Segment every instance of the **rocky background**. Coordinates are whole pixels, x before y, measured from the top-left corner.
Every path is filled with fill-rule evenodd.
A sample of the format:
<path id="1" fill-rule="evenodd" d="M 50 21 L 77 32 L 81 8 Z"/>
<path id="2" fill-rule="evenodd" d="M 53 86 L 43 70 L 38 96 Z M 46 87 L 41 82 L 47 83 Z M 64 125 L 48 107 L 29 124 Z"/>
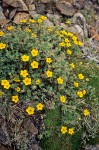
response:
<path id="1" fill-rule="evenodd" d="M 72 32 L 77 35 L 80 40 L 84 42 L 84 47 L 82 47 L 83 55 L 84 58 L 87 58 L 86 57 L 99 63 L 99 0 L 0 0 L 0 23 L 1 27 L 3 27 L 11 23 L 13 23 L 18 24 L 21 19 L 27 19 L 30 17 L 34 18 L 40 15 L 45 15 L 49 18 L 45 21 L 45 25 L 47 25 L 49 27 L 54 25 L 58 25 L 65 29 L 66 29 Z M 70 19 L 70 24 L 66 24 L 66 20 Z M 91 46 L 91 50 L 90 48 Z"/>
<path id="2" fill-rule="evenodd" d="M 84 59 L 87 58 L 96 61 L 98 65 L 99 63 L 99 0 L 0 0 L 0 24 L 1 28 L 5 28 L 11 24 L 18 24 L 21 19 L 28 19 L 29 17 L 34 18 L 39 16 L 40 15 L 46 15 L 48 19 L 43 23 L 48 27 L 58 25 L 62 27 L 62 28 L 72 32 L 77 35 L 80 40 L 83 41 L 84 45 L 81 50 L 82 50 Z M 37 134 L 44 129 L 43 115 L 39 114 L 33 118 L 26 119 L 20 111 L 20 106 L 17 108 L 13 108 L 15 110 L 15 114 L 12 115 L 14 116 L 9 116 L 9 124 L 13 125 L 15 128 L 17 124 L 17 118 L 24 121 L 19 124 L 23 126 L 21 127 L 23 128 L 17 128 L 20 130 L 21 136 L 20 134 L 21 137 L 16 137 L 20 139 L 24 134 L 28 135 L 28 149 L 26 150 L 41 150 L 41 149 L 38 145 L 39 141 L 37 137 Z M 6 122 L 6 116 L 4 117 L 3 118 L 0 114 L 0 143 L 1 145 L 0 150 L 14 150 L 17 148 L 11 148 L 11 144 L 10 137 L 11 135 L 8 134 L 8 130 L 11 131 L 11 126 L 9 126 Z M 99 145 L 95 146 L 86 147 L 86 150 L 99 150 Z M 24 133 L 24 131 L 27 127 L 28 131 Z M 12 107 L 8 109 L 12 109 L 13 106 L 10 106 Z M 18 113 L 19 111 L 19 117 L 18 115 L 17 111 Z M 32 131 L 31 133 L 31 129 L 32 127 Z M 70 21 L 70 23 L 67 22 Z M 35 122 L 32 121 L 35 120 Z M 12 111 L 14 110 L 9 110 Z M 29 124 L 30 126 L 27 125 Z"/>

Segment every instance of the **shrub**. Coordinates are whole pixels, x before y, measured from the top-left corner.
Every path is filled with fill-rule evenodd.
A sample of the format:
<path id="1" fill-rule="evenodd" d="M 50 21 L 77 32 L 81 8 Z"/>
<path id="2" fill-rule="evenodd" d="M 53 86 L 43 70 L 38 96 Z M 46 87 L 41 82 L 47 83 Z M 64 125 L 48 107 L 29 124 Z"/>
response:
<path id="1" fill-rule="evenodd" d="M 98 118 L 97 114 L 98 108 L 98 99 L 96 95 L 93 87 L 89 85 L 89 81 L 92 75 L 86 75 L 85 67 L 79 60 L 81 53 L 80 47 L 84 44 L 78 40 L 76 36 L 69 32 L 64 30 L 59 27 L 52 27 L 48 28 L 43 23 L 46 17 L 42 16 L 35 20 L 31 19 L 27 21 L 23 20 L 20 21 L 20 25 L 8 27 L 7 31 L 1 31 L 0 34 L 1 37 L 0 46 L 0 95 L 2 98 L 3 105 L 6 98 L 8 105 L 17 105 L 21 103 L 31 102 L 31 105 L 30 105 L 24 109 L 24 113 L 28 115 L 35 115 L 39 111 L 45 110 L 45 112 L 49 111 L 50 107 L 48 105 L 49 102 L 53 104 L 52 109 L 59 108 L 61 113 L 61 117 L 60 124 L 56 125 L 56 130 L 60 135 L 68 137 L 74 134 L 83 128 L 84 130 L 84 137 L 92 137 L 96 135 L 98 128 Z M 84 64 L 87 65 L 91 63 L 87 62 Z"/>

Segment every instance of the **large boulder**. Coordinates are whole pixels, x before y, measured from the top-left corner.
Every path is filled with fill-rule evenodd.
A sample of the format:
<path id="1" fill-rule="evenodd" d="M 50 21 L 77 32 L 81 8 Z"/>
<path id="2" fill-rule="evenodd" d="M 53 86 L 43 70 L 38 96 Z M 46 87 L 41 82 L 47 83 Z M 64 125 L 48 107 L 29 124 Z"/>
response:
<path id="1" fill-rule="evenodd" d="M 56 2 L 56 7 L 60 12 L 62 14 L 68 16 L 73 16 L 75 12 L 75 11 L 74 7 L 68 2 L 64 1 L 58 1 L 60 2 Z"/>
<path id="2" fill-rule="evenodd" d="M 73 17 L 71 21 L 72 24 L 78 24 L 82 29 L 84 33 L 84 37 L 88 38 L 86 37 L 88 37 L 87 25 L 85 17 L 80 13 L 76 13 Z"/>
<path id="3" fill-rule="evenodd" d="M 73 6 L 78 9 L 82 9 L 85 5 L 85 2 L 87 1 L 83 0 L 74 0 L 73 2 Z"/>

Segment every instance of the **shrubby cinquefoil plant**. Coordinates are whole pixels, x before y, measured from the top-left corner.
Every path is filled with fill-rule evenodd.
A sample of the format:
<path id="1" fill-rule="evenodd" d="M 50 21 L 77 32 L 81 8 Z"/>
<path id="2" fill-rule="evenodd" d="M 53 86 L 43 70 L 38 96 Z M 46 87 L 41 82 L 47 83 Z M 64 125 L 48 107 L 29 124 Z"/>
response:
<path id="1" fill-rule="evenodd" d="M 94 95 L 94 90 L 88 83 L 90 79 L 86 75 L 83 70 L 84 66 L 83 66 L 82 62 L 75 62 L 80 53 L 80 47 L 84 44 L 80 41 L 79 41 L 75 35 L 58 27 L 49 27 L 44 26 L 43 21 L 46 20 L 46 17 L 42 16 L 35 20 L 31 19 L 27 21 L 28 20 L 21 20 L 20 25 L 16 26 L 9 26 L 7 31 L 0 31 L 0 95 L 4 101 L 6 97 L 8 100 L 8 104 L 13 103 L 13 105 L 17 105 L 18 103 L 31 101 L 32 102 L 37 101 L 36 105 L 32 105 L 25 108 L 24 113 L 31 115 L 35 115 L 37 111 L 41 111 L 46 108 L 46 102 L 50 101 L 54 102 L 57 107 L 61 108 L 62 113 L 61 124 L 57 129 L 60 134 L 69 135 L 75 134 L 77 131 L 83 127 L 88 133 L 91 136 L 96 134 L 98 128 L 96 124 L 98 119 L 97 116 L 98 107 L 97 106 L 97 99 Z"/>

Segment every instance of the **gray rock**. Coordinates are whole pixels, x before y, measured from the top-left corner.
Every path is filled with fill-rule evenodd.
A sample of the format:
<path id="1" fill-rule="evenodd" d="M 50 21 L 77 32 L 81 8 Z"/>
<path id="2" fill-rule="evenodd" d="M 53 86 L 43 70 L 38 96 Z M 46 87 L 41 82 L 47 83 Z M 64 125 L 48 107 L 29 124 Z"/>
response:
<path id="1" fill-rule="evenodd" d="M 87 58 L 91 61 L 95 61 L 98 65 L 99 63 L 99 42 L 98 41 L 94 41 L 91 39 L 89 39 L 89 40 L 85 42 L 84 47 L 82 47 L 83 54 L 83 58 L 84 58 L 88 59 Z"/>
<path id="2" fill-rule="evenodd" d="M 47 17 L 51 20 L 56 24 L 60 24 L 58 23 L 61 22 L 61 16 L 60 15 L 56 15 L 47 13 Z"/>
<path id="3" fill-rule="evenodd" d="M 31 120 L 27 118 L 27 120 L 25 117 L 23 125 L 25 126 L 23 127 L 34 135 L 38 134 L 38 130 L 34 125 L 34 124 Z"/>
<path id="4" fill-rule="evenodd" d="M 35 3 L 35 10 L 37 14 L 45 14 L 45 12 L 46 8 L 44 3 Z"/>
<path id="5" fill-rule="evenodd" d="M 61 21 L 61 17 L 62 16 L 58 15 L 55 14 L 54 16 L 56 20 L 57 20 Z"/>
<path id="6" fill-rule="evenodd" d="M 75 10 L 73 6 L 69 3 L 64 1 L 58 1 L 60 2 L 56 2 L 56 7 L 61 13 L 62 14 L 68 16 L 73 16 L 75 12 Z"/>
<path id="7" fill-rule="evenodd" d="M 47 9 L 47 13 L 52 14 L 53 14 L 53 10 L 50 8 L 51 9 Z"/>
<path id="8" fill-rule="evenodd" d="M 61 18 L 61 16 L 52 14 L 47 13 L 47 17 L 51 19 L 55 19 L 60 20 Z"/>
<path id="9" fill-rule="evenodd" d="M 3 10 L 0 5 L 0 20 L 6 19 L 3 13 Z"/>
<path id="10" fill-rule="evenodd" d="M 67 27 L 65 23 L 60 23 L 60 27 L 64 29 L 67 29 Z"/>
<path id="11" fill-rule="evenodd" d="M 84 41 L 84 34 L 83 30 L 80 26 L 76 24 L 76 25 L 69 27 L 68 30 L 73 33 L 77 35 L 77 36 L 80 41 Z"/>
<path id="12" fill-rule="evenodd" d="M 0 143 L 1 143 L 5 144 L 7 140 L 7 136 L 6 135 L 2 129 L 0 129 Z"/>
<path id="13" fill-rule="evenodd" d="M 2 144 L 11 146 L 11 143 L 10 138 L 8 134 L 7 127 L 5 121 L 1 115 L 0 116 L 0 143 L 2 143 Z"/>
<path id="14" fill-rule="evenodd" d="M 40 14 L 38 14 L 34 11 L 30 11 L 29 13 L 32 18 L 36 18 L 40 16 Z"/>
<path id="15" fill-rule="evenodd" d="M 28 4 L 28 6 L 32 4 L 36 1 L 36 0 L 25 0 L 27 6 Z"/>
<path id="16" fill-rule="evenodd" d="M 50 27 L 55 25 L 49 20 L 47 19 L 43 22 L 45 26 Z"/>
<path id="17" fill-rule="evenodd" d="M 9 6 L 11 6 L 18 9 L 16 10 L 18 11 L 27 11 L 28 13 L 28 9 L 25 3 L 23 2 L 25 1 L 19 0 L 3 0 L 3 4 L 4 3 Z M 10 9 L 10 8 L 9 7 L 9 9 Z"/>
<path id="18" fill-rule="evenodd" d="M 89 0 L 95 3 L 99 4 L 99 0 Z"/>
<path id="19" fill-rule="evenodd" d="M 80 13 L 76 13 L 73 17 L 71 21 L 72 24 L 78 24 L 82 29 L 84 33 L 84 36 L 87 37 L 88 37 L 88 34 L 86 21 L 85 17 Z"/>
<path id="20" fill-rule="evenodd" d="M 33 4 L 28 6 L 29 7 L 29 11 L 34 11 L 35 9 L 35 5 Z"/>
<path id="21" fill-rule="evenodd" d="M 54 15 L 49 13 L 47 13 L 47 17 L 50 19 L 54 19 Z"/>
<path id="22" fill-rule="evenodd" d="M 82 9 L 83 8 L 85 4 L 85 0 L 74 0 L 73 5 L 74 7 L 78 9 Z"/>
<path id="23" fill-rule="evenodd" d="M 42 150 L 39 146 L 37 141 L 35 137 L 36 136 L 31 136 L 31 137 L 28 144 L 28 149 L 26 150 Z"/>
<path id="24" fill-rule="evenodd" d="M 50 0 L 40 0 L 40 2 L 44 3 L 48 3 L 52 1 Z"/>
<path id="25" fill-rule="evenodd" d="M 88 146 L 84 149 L 87 150 L 99 150 L 99 145 L 96 145 L 92 146 Z"/>

